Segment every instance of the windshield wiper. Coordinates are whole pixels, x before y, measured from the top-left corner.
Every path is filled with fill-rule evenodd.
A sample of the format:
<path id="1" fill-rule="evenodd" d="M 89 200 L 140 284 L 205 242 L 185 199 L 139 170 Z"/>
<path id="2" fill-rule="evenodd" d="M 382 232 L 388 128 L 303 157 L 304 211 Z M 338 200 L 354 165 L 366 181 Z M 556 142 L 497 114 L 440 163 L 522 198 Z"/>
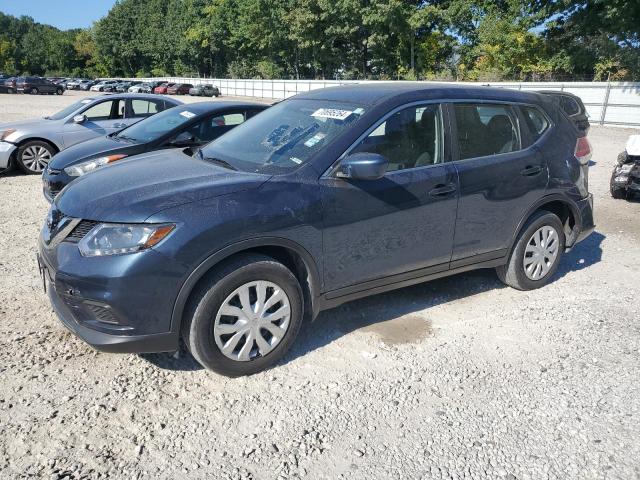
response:
<path id="1" fill-rule="evenodd" d="M 222 167 L 235 171 L 239 170 L 238 169 L 227 161 L 218 158 L 212 157 L 205 157 L 201 149 L 196 152 L 200 159 L 214 163 Z"/>

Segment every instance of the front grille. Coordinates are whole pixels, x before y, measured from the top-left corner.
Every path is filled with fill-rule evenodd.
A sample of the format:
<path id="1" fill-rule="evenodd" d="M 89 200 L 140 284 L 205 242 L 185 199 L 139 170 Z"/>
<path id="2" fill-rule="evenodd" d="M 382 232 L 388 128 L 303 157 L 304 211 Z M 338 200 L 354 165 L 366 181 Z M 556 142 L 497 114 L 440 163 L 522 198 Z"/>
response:
<path id="1" fill-rule="evenodd" d="M 87 220 L 82 220 L 72 231 L 68 236 L 66 240 L 70 242 L 78 242 L 88 234 L 90 230 L 92 230 L 98 223 L 98 222 Z"/>

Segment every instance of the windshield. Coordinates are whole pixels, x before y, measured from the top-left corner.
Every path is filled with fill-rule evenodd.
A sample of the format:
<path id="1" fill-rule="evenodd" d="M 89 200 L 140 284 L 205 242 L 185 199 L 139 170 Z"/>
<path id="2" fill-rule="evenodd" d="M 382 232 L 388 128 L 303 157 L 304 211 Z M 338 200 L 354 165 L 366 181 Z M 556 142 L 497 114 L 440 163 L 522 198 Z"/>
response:
<path id="1" fill-rule="evenodd" d="M 278 104 L 268 109 L 209 144 L 202 151 L 202 157 L 223 160 L 240 170 L 275 174 L 288 172 L 307 162 L 316 154 L 329 144 L 339 135 L 356 123 L 366 111 L 361 106 L 343 102 L 320 100 L 290 100 Z"/>
<path id="2" fill-rule="evenodd" d="M 147 143 L 155 140 L 190 120 L 197 115 L 190 111 L 188 107 L 182 107 L 180 108 L 172 108 L 159 113 L 145 119 L 119 132 L 116 137 L 134 141 L 140 143 Z"/>
<path id="3" fill-rule="evenodd" d="M 76 102 L 60 111 L 46 118 L 50 120 L 60 120 L 68 116 L 88 104 L 93 100 L 90 99 L 86 99 Z"/>

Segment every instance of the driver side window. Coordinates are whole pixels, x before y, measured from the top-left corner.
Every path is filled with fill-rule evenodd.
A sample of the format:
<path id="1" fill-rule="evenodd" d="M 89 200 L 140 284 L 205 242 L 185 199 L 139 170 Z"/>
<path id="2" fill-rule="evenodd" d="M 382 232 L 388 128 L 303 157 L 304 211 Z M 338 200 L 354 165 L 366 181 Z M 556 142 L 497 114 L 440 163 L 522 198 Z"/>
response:
<path id="1" fill-rule="evenodd" d="M 83 112 L 89 121 L 97 121 L 115 119 L 119 119 L 124 117 L 124 100 L 110 100 L 108 101 L 102 102 L 89 108 Z"/>
<path id="2" fill-rule="evenodd" d="M 351 153 L 376 153 L 384 156 L 389 161 L 387 171 L 394 171 L 422 167 L 437 164 L 443 162 L 443 144 L 442 117 L 440 105 L 429 104 L 409 107 L 393 114 L 366 137 Z"/>

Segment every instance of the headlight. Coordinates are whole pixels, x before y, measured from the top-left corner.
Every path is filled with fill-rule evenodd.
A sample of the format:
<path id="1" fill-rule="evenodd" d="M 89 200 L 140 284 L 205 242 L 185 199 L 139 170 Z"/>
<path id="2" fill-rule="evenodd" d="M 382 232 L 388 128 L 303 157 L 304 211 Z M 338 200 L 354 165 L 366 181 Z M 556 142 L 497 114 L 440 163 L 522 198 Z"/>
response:
<path id="1" fill-rule="evenodd" d="M 170 234 L 175 229 L 175 224 L 105 224 L 96 225 L 78 244 L 81 254 L 86 257 L 114 255 L 119 255 L 138 252 L 155 246 Z"/>
<path id="2" fill-rule="evenodd" d="M 4 130 L 1 130 L 0 133 L 0 141 L 2 141 L 9 137 L 12 134 L 16 132 L 16 130 L 14 129 L 8 129 Z"/>
<path id="3" fill-rule="evenodd" d="M 620 167 L 620 173 L 629 173 L 633 169 L 634 165 L 632 164 L 627 164 Z"/>
<path id="4" fill-rule="evenodd" d="M 100 167 L 117 161 L 123 159 L 128 155 L 119 154 L 117 155 L 112 155 L 89 160 L 78 164 L 67 167 L 64 170 L 68 175 L 73 176 L 81 176 L 94 170 Z"/>

